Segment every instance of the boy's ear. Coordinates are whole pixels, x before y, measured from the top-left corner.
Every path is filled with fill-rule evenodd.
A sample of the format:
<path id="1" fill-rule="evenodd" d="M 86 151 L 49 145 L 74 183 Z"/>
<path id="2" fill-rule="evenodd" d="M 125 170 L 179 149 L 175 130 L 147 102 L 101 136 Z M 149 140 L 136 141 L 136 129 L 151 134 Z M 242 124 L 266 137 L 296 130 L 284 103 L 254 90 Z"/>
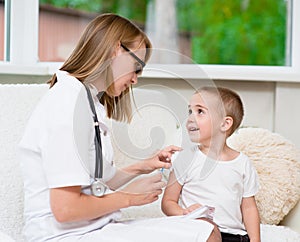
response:
<path id="1" fill-rule="evenodd" d="M 226 116 L 223 120 L 223 122 L 221 124 L 221 131 L 226 132 L 232 127 L 233 123 L 233 118 L 229 116 Z"/>

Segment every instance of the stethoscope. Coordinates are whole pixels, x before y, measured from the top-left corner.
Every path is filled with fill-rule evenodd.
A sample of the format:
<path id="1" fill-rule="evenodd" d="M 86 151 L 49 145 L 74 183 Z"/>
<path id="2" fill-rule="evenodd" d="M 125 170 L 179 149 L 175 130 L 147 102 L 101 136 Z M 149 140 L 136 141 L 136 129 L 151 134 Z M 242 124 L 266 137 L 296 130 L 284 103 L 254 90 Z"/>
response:
<path id="1" fill-rule="evenodd" d="M 102 151 L 101 134 L 99 126 L 99 124 L 96 112 L 93 100 L 90 90 L 86 85 L 84 85 L 86 89 L 89 102 L 91 110 L 93 114 L 94 125 L 95 129 L 95 139 L 94 137 L 96 155 L 95 160 L 95 169 L 94 180 L 91 185 L 91 191 L 92 195 L 99 197 L 103 196 L 108 188 L 106 184 L 104 183 L 103 178 L 103 158 Z"/>

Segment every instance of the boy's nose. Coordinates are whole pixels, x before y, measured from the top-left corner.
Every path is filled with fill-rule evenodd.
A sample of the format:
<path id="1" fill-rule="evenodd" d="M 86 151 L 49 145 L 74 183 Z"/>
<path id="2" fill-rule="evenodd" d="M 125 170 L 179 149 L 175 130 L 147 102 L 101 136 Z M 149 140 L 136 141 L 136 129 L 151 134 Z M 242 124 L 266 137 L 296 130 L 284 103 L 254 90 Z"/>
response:
<path id="1" fill-rule="evenodd" d="M 194 120 L 194 115 L 192 114 L 191 113 L 188 117 L 187 122 L 189 123 L 194 122 L 195 118 Z"/>

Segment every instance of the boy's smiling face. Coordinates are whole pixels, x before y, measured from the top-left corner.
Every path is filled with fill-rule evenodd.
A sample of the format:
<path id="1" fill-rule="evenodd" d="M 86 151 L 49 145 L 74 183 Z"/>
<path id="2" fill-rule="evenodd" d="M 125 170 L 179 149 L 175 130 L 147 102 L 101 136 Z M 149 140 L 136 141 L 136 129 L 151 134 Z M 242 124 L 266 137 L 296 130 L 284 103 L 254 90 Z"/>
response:
<path id="1" fill-rule="evenodd" d="M 221 132 L 220 129 L 222 122 L 224 116 L 222 115 L 223 111 L 222 112 L 223 107 L 220 103 L 219 98 L 213 94 L 205 92 L 196 93 L 192 96 L 188 107 L 189 113 L 188 119 L 186 125 L 187 130 L 190 138 L 192 142 L 204 144 L 209 145 L 213 137 Z"/>

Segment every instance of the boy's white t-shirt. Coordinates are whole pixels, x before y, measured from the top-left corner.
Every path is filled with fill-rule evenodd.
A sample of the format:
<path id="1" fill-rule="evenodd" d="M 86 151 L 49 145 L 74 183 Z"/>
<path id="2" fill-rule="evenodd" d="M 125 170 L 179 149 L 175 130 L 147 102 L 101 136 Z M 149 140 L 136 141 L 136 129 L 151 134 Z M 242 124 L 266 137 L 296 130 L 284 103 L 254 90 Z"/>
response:
<path id="1" fill-rule="evenodd" d="M 194 147 L 192 152 L 196 152 L 192 161 L 174 160 L 173 168 L 177 181 L 183 186 L 180 198 L 180 203 L 182 207 L 186 208 L 193 204 L 198 203 L 215 207 L 214 222 L 218 225 L 221 232 L 244 235 L 246 233 L 241 211 L 241 206 L 242 198 L 254 196 L 258 192 L 259 186 L 257 173 L 250 159 L 241 152 L 236 159 L 229 161 L 215 161 L 209 158 L 198 149 L 198 147 Z"/>
<path id="2" fill-rule="evenodd" d="M 91 110 L 88 101 L 86 91 L 82 83 L 75 78 L 62 71 L 57 71 L 57 82 L 47 93 L 41 100 L 32 114 L 29 120 L 22 139 L 19 144 L 18 155 L 21 165 L 24 182 L 25 204 L 24 209 L 25 223 L 24 232 L 28 241 L 44 241 L 48 239 L 53 239 L 57 237 L 62 238 L 66 236 L 82 234 L 102 227 L 111 221 L 120 217 L 119 211 L 97 219 L 82 222 L 64 223 L 58 223 L 52 213 L 49 200 L 49 189 L 54 188 L 72 186 L 81 186 L 83 193 L 90 194 L 89 186 L 93 180 L 95 168 L 95 155 L 94 136 L 95 134 Z M 97 91 L 92 88 L 92 94 L 95 101 L 98 119 L 101 123 L 100 128 L 104 131 L 101 136 L 103 157 L 104 164 L 103 177 L 104 181 L 107 181 L 113 177 L 116 169 L 112 163 L 113 153 L 108 130 L 104 124 L 105 110 L 103 106 L 98 102 L 96 97 Z"/>

